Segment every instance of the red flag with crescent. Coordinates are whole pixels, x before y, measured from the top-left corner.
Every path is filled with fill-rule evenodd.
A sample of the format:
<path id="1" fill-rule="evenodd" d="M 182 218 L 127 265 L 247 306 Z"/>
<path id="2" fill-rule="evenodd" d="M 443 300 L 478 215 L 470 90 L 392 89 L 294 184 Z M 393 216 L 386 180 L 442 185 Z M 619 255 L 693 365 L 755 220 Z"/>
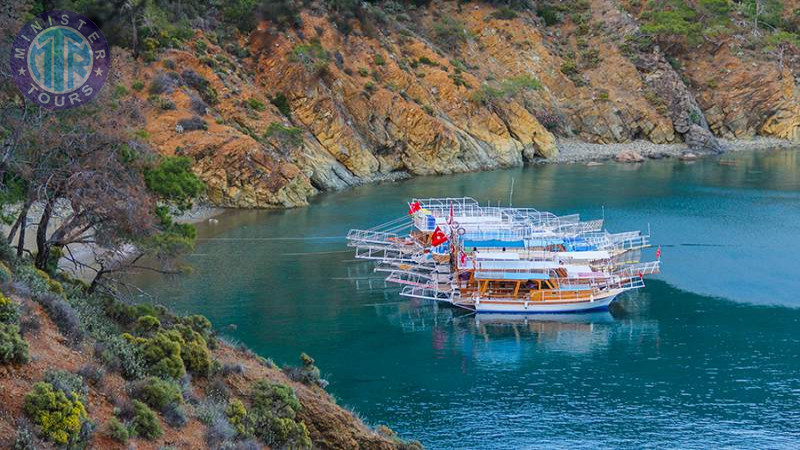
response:
<path id="1" fill-rule="evenodd" d="M 659 246 L 656 252 L 656 256 L 657 260 L 660 260 L 661 252 L 661 246 Z"/>
<path id="2" fill-rule="evenodd" d="M 411 202 L 413 203 L 409 203 L 409 210 L 408 214 L 410 215 L 414 215 L 413 214 L 421 209 L 421 206 L 419 202 Z"/>
<path id="3" fill-rule="evenodd" d="M 448 239 L 444 232 L 437 226 L 431 236 L 431 242 L 432 246 L 437 246 L 443 243 L 448 241 Z"/>

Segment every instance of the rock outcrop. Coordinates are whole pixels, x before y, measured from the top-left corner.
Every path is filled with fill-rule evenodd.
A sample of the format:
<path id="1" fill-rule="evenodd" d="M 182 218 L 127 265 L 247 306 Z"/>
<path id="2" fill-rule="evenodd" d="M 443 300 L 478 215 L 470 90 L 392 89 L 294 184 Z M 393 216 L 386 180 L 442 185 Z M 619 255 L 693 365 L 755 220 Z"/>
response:
<path id="1" fill-rule="evenodd" d="M 445 174 L 515 166 L 557 156 L 556 136 L 579 139 L 593 143 L 625 143 L 641 139 L 661 144 L 686 142 L 697 153 L 724 151 L 717 138 L 746 138 L 761 135 L 800 140 L 800 99 L 792 65 L 780 66 L 760 52 L 743 50 L 735 40 L 692 46 L 680 59 L 669 58 L 656 46 L 643 51 L 629 46 L 630 37 L 640 35 L 640 25 L 627 4 L 603 0 L 575 1 L 575 12 L 548 26 L 530 10 L 501 15 L 495 6 L 479 3 L 462 4 L 438 0 L 414 10 L 414 17 L 385 7 L 379 28 L 367 21 L 351 20 L 352 29 L 345 33 L 324 7 L 301 11 L 301 25 L 280 30 L 265 20 L 254 32 L 236 42 L 222 42 L 199 31 L 190 47 L 162 52 L 157 62 L 143 65 L 124 55 L 117 59 L 125 86 L 141 81 L 146 88 L 133 93 L 142 99 L 148 139 L 161 153 L 189 155 L 195 162 L 195 170 L 209 185 L 209 199 L 218 205 L 236 207 L 291 207 L 305 204 L 309 196 L 366 182 L 415 175 Z M 179 131 L 178 122 L 198 116 L 206 125 L 200 129 Z M 165 77 L 174 81 L 172 89 L 151 91 L 152 84 Z M 365 5 L 374 14 L 377 6 Z"/>

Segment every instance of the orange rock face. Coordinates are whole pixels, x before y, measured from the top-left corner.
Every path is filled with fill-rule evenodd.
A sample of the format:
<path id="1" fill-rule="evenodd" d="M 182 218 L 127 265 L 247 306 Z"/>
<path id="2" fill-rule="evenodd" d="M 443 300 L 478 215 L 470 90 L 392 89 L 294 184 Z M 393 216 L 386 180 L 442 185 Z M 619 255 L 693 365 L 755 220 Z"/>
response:
<path id="1" fill-rule="evenodd" d="M 279 31 L 265 21 L 251 35 L 218 47 L 199 31 L 191 47 L 161 53 L 159 61 L 145 65 L 124 57 L 117 64 L 125 67 L 122 83 L 144 82 L 144 89 L 133 93 L 142 99 L 148 139 L 161 153 L 189 155 L 195 162 L 195 171 L 206 181 L 211 202 L 232 207 L 289 207 L 302 205 L 315 193 L 398 176 L 453 173 L 516 166 L 530 160 L 557 156 L 555 134 L 597 143 L 621 143 L 643 138 L 658 144 L 688 141 L 687 129 L 696 130 L 695 114 L 707 135 L 737 138 L 763 135 L 799 139 L 800 105 L 792 72 L 772 64 L 757 64 L 756 57 L 736 54 L 725 44 L 712 52 L 700 47 L 688 53 L 677 74 L 662 56 L 636 60 L 625 48 L 625 37 L 639 29 L 635 19 L 610 0 L 589 0 L 582 25 L 570 19 L 549 27 L 531 12 L 517 12 L 516 17 L 500 19 L 493 5 L 437 1 L 365 27 L 352 20 L 353 30 L 344 35 L 325 12 L 302 12 L 302 26 Z M 166 76 L 176 80 L 171 91 L 151 93 L 151 85 Z M 187 118 L 206 123 L 199 129 L 185 129 Z"/>

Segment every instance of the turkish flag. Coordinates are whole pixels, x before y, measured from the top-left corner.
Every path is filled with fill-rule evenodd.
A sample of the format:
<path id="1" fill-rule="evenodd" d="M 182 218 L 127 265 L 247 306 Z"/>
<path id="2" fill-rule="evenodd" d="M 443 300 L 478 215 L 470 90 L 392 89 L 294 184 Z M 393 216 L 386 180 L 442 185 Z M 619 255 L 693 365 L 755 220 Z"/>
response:
<path id="1" fill-rule="evenodd" d="M 463 252 L 464 251 L 460 252 L 460 264 L 463 265 L 466 263 L 467 255 Z"/>
<path id="2" fill-rule="evenodd" d="M 408 214 L 410 215 L 414 215 L 413 214 L 421 209 L 421 206 L 419 202 L 413 202 L 409 204 L 409 210 Z"/>
<path id="3" fill-rule="evenodd" d="M 448 241 L 448 239 L 444 232 L 437 226 L 432 234 L 431 238 L 431 242 L 432 246 L 437 246 L 443 243 Z"/>

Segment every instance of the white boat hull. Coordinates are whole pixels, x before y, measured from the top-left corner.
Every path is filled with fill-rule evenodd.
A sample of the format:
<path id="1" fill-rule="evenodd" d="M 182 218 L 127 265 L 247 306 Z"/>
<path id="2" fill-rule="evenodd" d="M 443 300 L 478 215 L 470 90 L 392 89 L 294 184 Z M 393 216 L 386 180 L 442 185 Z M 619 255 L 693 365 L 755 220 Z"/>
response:
<path id="1" fill-rule="evenodd" d="M 561 313 L 574 313 L 606 310 L 620 292 L 613 292 L 606 296 L 592 300 L 594 301 L 570 302 L 508 302 L 476 301 L 474 310 L 478 313 L 503 313 L 526 314 L 533 314 L 544 313 L 548 314 Z"/>

